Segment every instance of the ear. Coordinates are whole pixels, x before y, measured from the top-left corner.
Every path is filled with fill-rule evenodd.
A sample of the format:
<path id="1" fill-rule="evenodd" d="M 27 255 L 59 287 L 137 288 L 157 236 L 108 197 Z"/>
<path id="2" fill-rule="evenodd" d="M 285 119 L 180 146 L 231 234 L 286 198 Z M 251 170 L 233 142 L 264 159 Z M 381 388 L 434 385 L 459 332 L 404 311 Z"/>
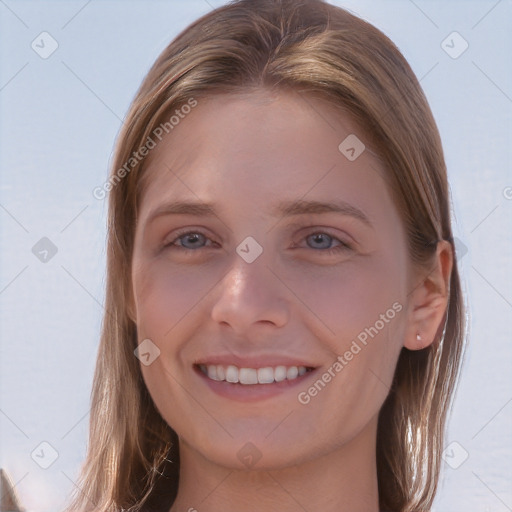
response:
<path id="1" fill-rule="evenodd" d="M 446 239 L 438 242 L 435 258 L 430 269 L 420 277 L 420 282 L 415 282 L 415 287 L 410 294 L 408 314 L 408 323 L 405 335 L 404 346 L 411 350 L 420 350 L 432 344 L 445 317 L 450 293 L 450 280 L 453 263 L 453 251 L 452 246 Z"/>

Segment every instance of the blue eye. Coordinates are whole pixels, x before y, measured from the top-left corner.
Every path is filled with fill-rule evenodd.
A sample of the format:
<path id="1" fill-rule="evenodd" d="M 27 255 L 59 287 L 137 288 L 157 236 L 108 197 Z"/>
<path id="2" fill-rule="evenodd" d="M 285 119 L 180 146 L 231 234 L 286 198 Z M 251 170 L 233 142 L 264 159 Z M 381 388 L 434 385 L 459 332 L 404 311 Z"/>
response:
<path id="1" fill-rule="evenodd" d="M 306 239 L 313 239 L 316 243 L 321 243 L 322 237 L 327 243 L 327 247 L 323 244 L 325 246 L 316 249 L 325 249 L 320 252 L 330 254 L 335 253 L 340 251 L 347 250 L 351 248 L 349 245 L 335 237 L 332 236 L 327 233 L 319 231 L 306 236 Z M 339 242 L 339 245 L 330 248 L 330 246 L 333 240 Z"/>
<path id="2" fill-rule="evenodd" d="M 189 250 L 193 251 L 196 249 L 201 249 L 202 247 L 199 243 L 208 239 L 205 234 L 198 231 L 189 231 L 180 234 L 172 241 L 164 246 L 167 247 L 171 247 L 184 250 Z M 182 245 L 177 245 L 176 243 L 179 239 L 182 243 Z M 191 244 L 188 247 L 183 244 Z"/>
<path id="3" fill-rule="evenodd" d="M 208 236 L 200 231 L 184 231 L 178 233 L 172 241 L 165 244 L 163 248 L 167 248 L 192 253 L 198 250 L 210 247 L 214 244 Z M 350 250 L 351 248 L 348 244 L 333 236 L 323 231 L 317 231 L 304 237 L 305 240 L 313 240 L 313 243 L 319 243 L 320 247 L 308 247 L 318 252 L 324 254 L 333 254 L 338 252 Z M 338 245 L 331 247 L 332 242 L 338 242 Z M 211 241 L 210 246 L 205 245 L 207 241 Z"/>

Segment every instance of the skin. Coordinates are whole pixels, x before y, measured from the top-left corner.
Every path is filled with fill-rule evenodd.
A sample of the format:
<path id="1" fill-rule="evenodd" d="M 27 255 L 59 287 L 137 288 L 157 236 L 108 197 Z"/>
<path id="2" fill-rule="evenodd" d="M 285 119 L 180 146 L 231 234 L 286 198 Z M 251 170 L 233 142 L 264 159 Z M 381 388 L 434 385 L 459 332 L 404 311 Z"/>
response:
<path id="1" fill-rule="evenodd" d="M 378 413 L 388 393 L 401 348 L 420 349 L 432 342 L 445 310 L 452 256 L 448 243 L 440 242 L 432 270 L 413 269 L 406 248 L 406 237 L 400 217 L 382 178 L 385 170 L 354 122 L 321 100 L 289 92 L 254 91 L 243 96 L 225 95 L 202 100 L 151 153 L 147 171 L 148 185 L 142 197 L 136 229 L 132 269 L 133 297 L 129 312 L 137 325 L 139 342 L 149 337 L 161 352 L 150 366 L 140 365 L 144 380 L 160 413 L 180 438 L 181 473 L 178 496 L 170 512 L 196 509 L 200 512 L 260 510 L 285 512 L 299 509 L 344 512 L 378 512 L 378 497 L 375 446 Z M 300 386 L 263 400 L 243 403 L 215 394 L 193 370 L 194 362 L 219 353 L 238 355 L 293 355 L 311 363 L 317 369 Z M 343 355 L 362 331 L 371 326 L 397 302 L 401 309 L 307 404 L 300 403 L 296 394 L 305 391 Z M 279 202 L 300 200 L 344 201 L 365 214 L 368 224 L 350 215 L 330 212 L 289 216 L 272 215 L 272 207 Z M 215 216 L 162 215 L 150 221 L 151 214 L 163 204 L 179 199 L 217 203 Z M 337 147 L 350 134 L 355 134 L 367 147 L 355 161 L 349 161 Z M 254 238 L 264 250 L 256 260 L 248 264 L 235 250 L 248 235 Z M 243 464 L 237 454 L 248 441 L 260 459 L 251 466 Z M 206 235 L 197 239 L 176 235 L 179 227 Z M 327 255 L 328 248 L 343 247 L 342 242 L 350 247 Z"/>

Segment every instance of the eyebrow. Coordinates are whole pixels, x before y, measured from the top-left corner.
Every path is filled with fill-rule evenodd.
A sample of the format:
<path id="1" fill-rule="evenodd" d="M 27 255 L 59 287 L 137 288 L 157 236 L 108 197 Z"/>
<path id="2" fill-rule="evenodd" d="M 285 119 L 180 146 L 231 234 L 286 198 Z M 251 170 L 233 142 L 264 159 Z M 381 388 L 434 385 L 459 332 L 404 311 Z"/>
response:
<path id="1" fill-rule="evenodd" d="M 271 214 L 276 217 L 286 217 L 309 214 L 337 213 L 343 215 L 352 217 L 362 222 L 368 226 L 373 227 L 368 217 L 364 212 L 350 204 L 345 202 L 330 202 L 298 200 L 296 201 L 284 201 L 279 203 L 271 210 Z M 149 214 L 146 223 L 148 224 L 155 219 L 162 216 L 173 215 L 187 215 L 201 217 L 214 216 L 218 216 L 216 205 L 212 203 L 177 201 L 159 206 Z"/>

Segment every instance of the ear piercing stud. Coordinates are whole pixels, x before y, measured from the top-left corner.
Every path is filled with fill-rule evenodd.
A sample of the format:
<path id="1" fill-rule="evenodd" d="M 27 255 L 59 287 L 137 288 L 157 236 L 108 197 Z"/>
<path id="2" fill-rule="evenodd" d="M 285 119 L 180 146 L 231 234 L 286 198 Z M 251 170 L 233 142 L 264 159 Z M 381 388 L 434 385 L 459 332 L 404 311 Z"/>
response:
<path id="1" fill-rule="evenodd" d="M 419 333 L 417 333 L 416 336 L 417 341 L 421 341 L 422 339 Z"/>

